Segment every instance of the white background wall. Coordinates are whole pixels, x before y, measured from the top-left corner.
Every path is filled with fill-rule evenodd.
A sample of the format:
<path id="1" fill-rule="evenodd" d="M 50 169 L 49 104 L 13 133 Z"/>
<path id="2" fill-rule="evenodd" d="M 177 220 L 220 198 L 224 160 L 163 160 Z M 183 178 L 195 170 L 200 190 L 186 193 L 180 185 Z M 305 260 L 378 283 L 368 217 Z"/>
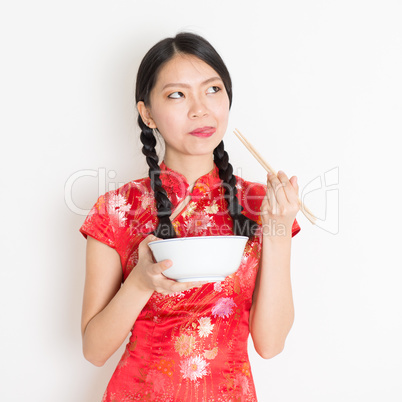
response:
<path id="1" fill-rule="evenodd" d="M 276 402 L 402 401 L 401 246 L 401 200 L 400 137 L 402 133 L 402 3 L 398 0 L 278 1 L 274 2 L 240 1 L 37 1 L 10 2 L 0 7 L 1 69 L 0 82 L 1 116 L 1 300 L 0 385 L 2 401 L 99 402 L 122 349 L 101 369 L 85 361 L 81 352 L 80 319 L 85 267 L 85 240 L 78 231 L 88 211 L 100 193 L 146 174 L 146 163 L 141 153 L 133 106 L 133 83 L 139 62 L 150 45 L 183 29 L 199 33 L 212 42 L 227 63 L 234 82 L 234 101 L 225 142 L 237 173 L 250 180 L 263 182 L 266 174 L 231 132 L 237 126 L 275 168 L 298 177 L 305 202 L 323 221 L 313 227 L 300 212 L 297 217 L 303 229 L 293 241 L 292 268 L 296 319 L 283 353 L 271 360 L 259 359 L 250 344 L 250 355 L 259 401 Z M 322 189 L 314 189 L 322 178 Z"/>

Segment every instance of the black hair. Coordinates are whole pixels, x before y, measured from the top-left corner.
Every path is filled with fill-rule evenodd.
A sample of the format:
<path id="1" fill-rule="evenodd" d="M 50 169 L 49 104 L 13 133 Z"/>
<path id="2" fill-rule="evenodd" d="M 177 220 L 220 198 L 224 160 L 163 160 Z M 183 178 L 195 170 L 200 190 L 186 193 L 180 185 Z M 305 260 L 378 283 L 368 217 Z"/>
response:
<path id="1" fill-rule="evenodd" d="M 221 57 L 209 42 L 202 37 L 194 33 L 182 32 L 171 38 L 164 39 L 155 44 L 145 55 L 139 67 L 136 83 L 136 103 L 142 100 L 146 106 L 150 104 L 150 94 L 156 82 L 158 74 L 163 65 L 173 58 L 177 54 L 186 54 L 195 56 L 213 68 L 219 75 L 223 82 L 229 98 L 229 106 L 232 102 L 232 84 L 230 75 Z M 140 138 L 143 145 L 142 151 L 149 167 L 149 176 L 151 180 L 151 186 L 156 200 L 157 214 L 159 222 L 154 235 L 164 239 L 176 237 L 176 233 L 170 219 L 172 211 L 172 205 L 162 184 L 160 177 L 159 159 L 156 152 L 156 139 L 152 129 L 147 126 L 139 114 L 138 121 L 141 132 Z M 235 235 L 244 235 L 250 238 L 255 234 L 258 224 L 241 213 L 243 208 L 239 203 L 237 196 L 236 179 L 233 173 L 233 168 L 229 161 L 228 155 L 224 148 L 224 144 L 222 140 L 214 151 L 214 162 L 219 170 L 219 176 L 223 183 L 225 191 L 225 198 L 228 203 L 228 210 L 233 222 L 233 230 Z"/>

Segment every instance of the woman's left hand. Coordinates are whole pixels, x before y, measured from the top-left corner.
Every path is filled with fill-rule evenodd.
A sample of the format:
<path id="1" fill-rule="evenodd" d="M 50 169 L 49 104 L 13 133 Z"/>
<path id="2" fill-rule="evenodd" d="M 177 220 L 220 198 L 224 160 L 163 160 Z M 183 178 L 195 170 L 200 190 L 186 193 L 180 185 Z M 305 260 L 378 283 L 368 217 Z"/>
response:
<path id="1" fill-rule="evenodd" d="M 299 189 L 296 175 L 289 179 L 283 171 L 278 171 L 277 177 L 270 172 L 267 176 L 267 192 L 261 206 L 261 215 L 263 227 L 263 233 L 273 235 L 277 234 L 288 235 L 292 233 L 292 228 L 294 220 L 300 208 L 298 193 Z"/>

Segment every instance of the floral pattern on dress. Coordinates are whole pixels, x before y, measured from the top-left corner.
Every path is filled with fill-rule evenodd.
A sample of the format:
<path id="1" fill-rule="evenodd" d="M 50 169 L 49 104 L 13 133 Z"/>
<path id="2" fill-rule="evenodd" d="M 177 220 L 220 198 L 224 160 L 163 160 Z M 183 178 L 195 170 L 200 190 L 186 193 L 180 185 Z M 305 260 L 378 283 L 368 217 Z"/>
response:
<path id="1" fill-rule="evenodd" d="M 204 357 L 209 360 L 214 360 L 218 353 L 218 347 L 214 347 L 213 349 L 209 350 L 205 350 L 204 353 Z"/>
<path id="2" fill-rule="evenodd" d="M 222 317 L 229 317 L 233 312 L 234 307 L 236 307 L 236 303 L 233 300 L 233 298 L 226 297 L 224 298 L 220 298 L 216 303 L 212 309 L 212 313 L 215 318 L 217 316 Z"/>
<path id="3" fill-rule="evenodd" d="M 181 334 L 177 339 L 175 343 L 175 349 L 179 354 L 181 356 L 189 356 L 192 352 L 194 348 L 195 344 L 195 338 L 191 335 Z"/>
<path id="4" fill-rule="evenodd" d="M 127 220 L 126 214 L 131 210 L 131 204 L 127 203 L 127 199 L 124 195 L 117 193 L 112 193 L 108 199 L 107 209 L 112 225 L 119 227 L 124 226 Z"/>
<path id="5" fill-rule="evenodd" d="M 203 402 L 225 402 L 232 401 L 253 402 L 257 401 L 247 350 L 249 333 L 248 322 L 255 282 L 258 273 L 262 242 L 261 229 L 247 242 L 239 268 L 236 272 L 219 282 L 211 283 L 182 292 L 166 295 L 154 292 L 134 323 L 129 341 L 104 394 L 103 402 L 149 401 L 164 402 L 196 401 Z M 84 236 L 90 235 L 114 248 L 119 253 L 124 281 L 138 262 L 138 246 L 145 237 L 157 227 L 157 220 L 155 204 L 149 177 L 130 182 L 115 190 L 100 196 L 80 229 Z M 207 174 L 198 179 L 191 192 L 185 177 L 169 169 L 162 161 L 160 178 L 174 209 L 188 194 L 191 200 L 172 222 L 178 237 L 194 236 L 233 235 L 233 222 L 227 211 L 227 205 L 217 166 Z M 258 211 L 266 191 L 266 186 L 236 178 L 239 201 L 244 208 L 244 213 L 262 225 Z M 293 228 L 293 235 L 300 230 L 296 219 Z"/>
<path id="6" fill-rule="evenodd" d="M 203 317 L 198 320 L 199 324 L 198 331 L 198 333 L 200 337 L 207 337 L 211 334 L 214 327 L 214 324 L 211 324 L 211 320 L 210 317 Z"/>
<path id="7" fill-rule="evenodd" d="M 200 356 L 195 356 L 189 358 L 185 360 L 180 363 L 180 368 L 182 375 L 184 379 L 189 379 L 192 381 L 196 381 L 204 376 L 208 374 L 207 370 L 209 363 L 204 359 Z"/>

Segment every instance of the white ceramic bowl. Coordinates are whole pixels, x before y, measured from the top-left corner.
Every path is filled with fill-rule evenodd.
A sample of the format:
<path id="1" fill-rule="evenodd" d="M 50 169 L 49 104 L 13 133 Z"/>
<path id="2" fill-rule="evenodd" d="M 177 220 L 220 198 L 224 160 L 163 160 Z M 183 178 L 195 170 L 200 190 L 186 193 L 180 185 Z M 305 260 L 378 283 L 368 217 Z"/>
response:
<path id="1" fill-rule="evenodd" d="M 211 282 L 222 281 L 227 276 L 235 272 L 239 268 L 244 250 L 248 237 L 242 236 L 199 236 L 195 237 L 188 237 L 158 240 L 150 242 L 149 245 L 157 262 L 168 259 L 174 263 L 171 267 L 164 271 L 164 275 L 179 282 L 200 281 L 206 281 Z"/>

